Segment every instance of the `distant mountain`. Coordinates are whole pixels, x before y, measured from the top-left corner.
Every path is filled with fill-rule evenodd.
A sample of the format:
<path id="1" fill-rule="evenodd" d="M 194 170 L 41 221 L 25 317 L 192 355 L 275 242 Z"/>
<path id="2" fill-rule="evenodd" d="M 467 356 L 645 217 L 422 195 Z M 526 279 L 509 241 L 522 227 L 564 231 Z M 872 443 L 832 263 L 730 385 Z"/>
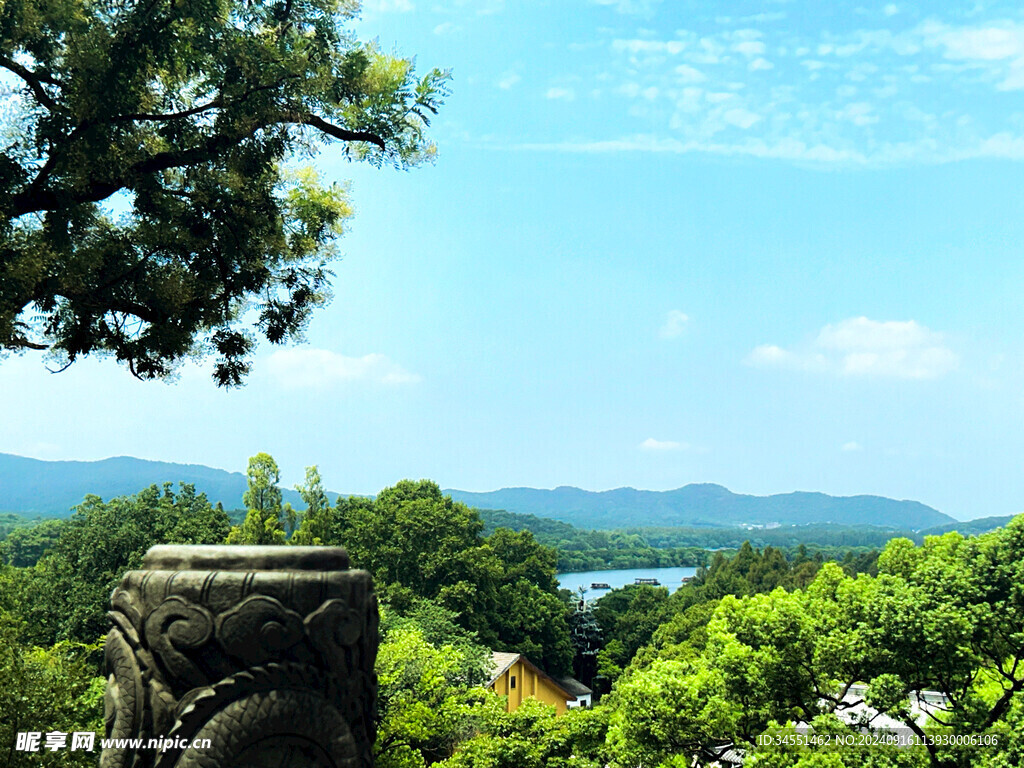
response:
<path id="1" fill-rule="evenodd" d="M 716 484 L 691 484 L 679 489 L 659 492 L 623 488 L 601 492 L 593 492 L 565 486 L 549 490 L 526 488 L 509 488 L 483 493 L 448 490 L 454 499 L 479 508 L 498 509 L 560 520 L 581 528 L 606 529 L 633 527 L 770 525 L 802 525 L 816 523 L 881 526 L 896 529 L 912 530 L 958 523 L 955 519 L 919 502 L 901 501 L 875 496 L 835 497 L 820 493 L 799 492 L 762 497 L 736 494 Z"/>
<path id="2" fill-rule="evenodd" d="M 940 535 L 954 530 L 965 536 L 977 535 L 1003 527 L 1013 519 L 1015 515 L 1008 516 L 995 516 L 975 519 L 968 521 L 958 521 L 928 528 L 919 532 L 923 535 Z"/>
<path id="3" fill-rule="evenodd" d="M 69 516 L 73 507 L 81 503 L 86 494 L 93 494 L 106 499 L 122 495 L 134 494 L 153 484 L 173 483 L 176 490 L 179 482 L 193 483 L 198 491 L 205 492 L 212 503 L 221 502 L 226 509 L 241 508 L 243 495 L 247 487 L 246 475 L 198 465 L 151 461 L 128 457 L 119 457 L 96 461 L 44 461 L 0 453 L 0 512 L 12 512 L 32 516 Z M 283 489 L 284 500 L 299 508 L 305 507 L 296 491 Z"/>
<path id="4" fill-rule="evenodd" d="M 799 525 L 819 523 L 880 526 L 895 529 L 913 530 L 958 524 L 953 518 L 915 501 L 900 501 L 874 496 L 834 497 L 825 494 L 801 492 L 763 497 L 735 494 L 720 485 L 696 484 L 661 492 L 624 488 L 597 493 L 568 486 L 553 489 L 509 488 L 482 494 L 448 489 L 453 498 L 478 508 L 503 510 L 563 521 L 579 528 L 606 529 L 633 527 L 686 526 L 727 527 L 741 525 Z M 90 493 L 105 499 L 138 492 L 151 484 L 190 482 L 213 502 L 221 502 L 228 509 L 240 508 L 247 484 L 245 475 L 198 465 L 151 461 L 124 456 L 97 461 L 44 461 L 0 453 L 0 512 L 12 512 L 24 515 L 65 516 Z M 283 490 L 284 500 L 301 509 L 304 505 L 295 490 Z"/>

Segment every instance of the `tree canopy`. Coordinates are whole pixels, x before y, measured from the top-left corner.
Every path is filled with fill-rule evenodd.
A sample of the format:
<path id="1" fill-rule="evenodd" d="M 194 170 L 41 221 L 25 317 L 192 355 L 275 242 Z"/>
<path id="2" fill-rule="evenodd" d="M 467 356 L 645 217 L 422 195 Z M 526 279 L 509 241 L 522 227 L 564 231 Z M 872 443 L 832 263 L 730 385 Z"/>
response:
<path id="1" fill-rule="evenodd" d="M 211 506 L 204 494 L 196 494 L 193 486 L 184 483 L 175 494 L 168 482 L 162 489 L 152 486 L 133 496 L 114 498 L 107 502 L 96 496 L 87 496 L 70 519 L 59 526 L 57 539 L 32 568 L 13 570 L 21 576 L 11 587 L 20 586 L 20 603 L 33 606 L 31 621 L 26 624 L 25 638 L 33 643 L 47 645 L 59 640 L 93 642 L 107 630 L 106 612 L 112 591 L 127 570 L 140 567 L 146 551 L 155 544 L 213 544 L 222 542 L 229 531 L 228 517 L 221 508 Z"/>
<path id="2" fill-rule="evenodd" d="M 558 597 L 555 575 L 556 552 L 539 544 L 528 531 L 514 532 L 501 528 L 485 539 L 482 535 L 483 525 L 478 512 L 445 496 L 435 482 L 405 480 L 382 490 L 374 500 L 357 497 L 339 498 L 335 506 L 318 506 L 323 502 L 307 482 L 304 492 L 317 500 L 306 512 L 291 541 L 295 543 L 341 545 L 347 549 L 354 565 L 369 571 L 384 602 L 402 613 L 412 609 L 424 597 L 456 613 L 460 626 L 477 633 L 480 642 L 493 649 L 522 652 L 551 674 L 566 674 L 572 670 L 573 649 L 568 628 L 569 607 Z"/>
<path id="3" fill-rule="evenodd" d="M 260 545 L 285 543 L 286 535 L 281 519 L 282 511 L 282 493 L 279 486 L 280 474 L 278 466 L 272 456 L 262 452 L 250 457 L 247 470 L 248 487 L 242 499 L 248 511 L 241 525 L 232 527 L 226 540 L 227 544 L 241 544 Z M 294 514 L 287 504 L 289 516 Z"/>
<path id="4" fill-rule="evenodd" d="M 313 310 L 328 299 L 333 242 L 351 212 L 344 185 L 326 184 L 294 164 L 328 143 L 340 141 L 348 158 L 408 168 L 432 157 L 435 149 L 424 131 L 447 93 L 448 72 L 435 69 L 417 79 L 411 60 L 383 53 L 376 44 L 359 41 L 346 27 L 359 12 L 359 0 L 146 0 L 9 1 L 0 6 L 0 67 L 8 72 L 0 97 L 5 105 L 0 160 L 0 350 L 48 350 L 66 365 L 90 353 L 112 355 L 142 379 L 165 377 L 187 356 L 214 355 L 219 385 L 238 385 L 248 371 L 256 334 L 242 325 L 249 321 L 272 344 L 298 337 Z"/>

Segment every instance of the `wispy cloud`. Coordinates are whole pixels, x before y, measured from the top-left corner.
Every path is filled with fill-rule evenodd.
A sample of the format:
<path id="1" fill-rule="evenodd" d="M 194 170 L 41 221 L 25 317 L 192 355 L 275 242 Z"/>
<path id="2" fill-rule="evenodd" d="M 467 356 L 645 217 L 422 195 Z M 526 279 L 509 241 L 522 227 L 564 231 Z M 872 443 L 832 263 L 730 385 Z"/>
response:
<path id="1" fill-rule="evenodd" d="M 613 51 L 625 52 L 634 56 L 666 55 L 675 56 L 683 52 L 687 45 L 682 40 L 670 40 L 664 41 L 644 39 L 617 39 L 612 42 Z"/>
<path id="2" fill-rule="evenodd" d="M 646 16 L 651 14 L 661 2 L 661 0 L 590 0 L 596 5 L 609 7 L 620 14 Z"/>
<path id="3" fill-rule="evenodd" d="M 550 87 L 545 94 L 546 98 L 552 100 L 557 100 L 570 101 L 575 99 L 575 93 L 573 89 L 561 87 Z"/>
<path id="4" fill-rule="evenodd" d="M 855 441 L 850 441 L 845 443 L 841 446 L 841 450 L 845 452 L 858 452 L 863 451 L 863 446 L 859 443 Z"/>
<path id="5" fill-rule="evenodd" d="M 874 321 L 863 316 L 824 326 L 810 345 L 801 348 L 787 349 L 771 343 L 756 347 L 747 358 L 748 364 L 764 367 L 780 367 L 855 377 L 879 377 L 922 380 L 938 378 L 956 369 L 959 363 L 959 356 L 946 345 L 944 336 L 913 321 Z"/>
<path id="6" fill-rule="evenodd" d="M 647 438 L 637 447 L 644 451 L 653 451 L 658 452 L 684 450 L 688 448 L 688 444 L 675 441 L 668 441 L 658 440 L 654 438 Z"/>
<path id="7" fill-rule="evenodd" d="M 883 166 L 896 164 L 953 162 L 977 158 L 1024 159 L 1024 113 L 1009 92 L 1024 88 L 1024 23 L 1002 18 L 965 24 L 962 17 L 934 15 L 923 21 L 920 10 L 889 3 L 862 14 L 867 26 L 836 30 L 778 23 L 779 15 L 694 20 L 688 28 L 659 29 L 655 21 L 624 35 L 621 28 L 602 32 L 609 55 L 584 65 L 593 69 L 566 73 L 582 82 L 602 82 L 591 98 L 599 114 L 628 116 L 629 121 L 581 119 L 564 140 L 533 141 L 527 148 L 579 152 L 667 152 L 747 156 L 831 167 L 839 165 Z M 591 0 L 625 14 L 652 10 L 650 4 L 621 0 Z M 590 96 L 581 89 L 573 95 L 586 109 Z M 592 135 L 580 135 L 578 125 L 598 126 Z"/>
<path id="8" fill-rule="evenodd" d="M 668 312 L 664 322 L 659 331 L 660 337 L 664 339 L 672 339 L 681 336 L 684 332 L 689 322 L 689 316 L 679 310 L 673 309 Z"/>
<path id="9" fill-rule="evenodd" d="M 856 166 L 871 167 L 912 163 L 955 162 L 976 159 L 1024 160 L 1024 136 L 1006 131 L 972 141 L 960 147 L 942 147 L 914 142 L 896 142 L 879 145 L 872 150 L 861 150 L 851 146 L 837 146 L 822 142 L 808 142 L 795 138 L 774 138 L 746 137 L 732 141 L 724 140 L 699 140 L 685 141 L 648 134 L 632 135 L 603 140 L 576 140 L 560 142 L 517 144 L 512 148 L 533 151 L 552 151 L 577 153 L 644 152 L 682 154 L 704 154 L 793 161 L 813 166 Z"/>
<path id="10" fill-rule="evenodd" d="M 981 26 L 959 27 L 930 21 L 921 27 L 921 34 L 926 44 L 940 47 L 948 59 L 967 62 L 988 79 L 994 81 L 997 90 L 1004 91 L 1024 89 L 1024 25 L 1006 21 L 1000 21 Z"/>
<path id="11" fill-rule="evenodd" d="M 522 78 L 518 73 L 510 70 L 505 72 L 498 81 L 497 84 L 500 89 L 509 90 L 520 82 Z"/>
<path id="12" fill-rule="evenodd" d="M 348 382 L 364 382 L 387 385 L 406 385 L 422 381 L 420 376 L 409 372 L 382 354 L 373 353 L 358 357 L 349 357 L 326 349 L 296 348 L 279 349 L 270 355 L 264 366 L 268 374 L 280 385 L 290 389 L 325 388 Z"/>
<path id="13" fill-rule="evenodd" d="M 411 0 L 363 0 L 362 9 L 365 13 L 388 13 L 395 12 L 402 13 L 414 11 L 416 9 Z"/>

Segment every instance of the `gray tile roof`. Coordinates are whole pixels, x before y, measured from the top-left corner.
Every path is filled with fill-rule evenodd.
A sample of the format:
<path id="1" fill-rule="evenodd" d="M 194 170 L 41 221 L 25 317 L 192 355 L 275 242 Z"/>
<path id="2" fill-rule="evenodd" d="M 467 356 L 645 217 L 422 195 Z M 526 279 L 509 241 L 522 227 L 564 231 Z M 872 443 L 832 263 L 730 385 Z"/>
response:
<path id="1" fill-rule="evenodd" d="M 552 677 L 562 688 L 576 697 L 586 696 L 592 694 L 592 690 L 574 678 L 570 677 Z"/>
<path id="2" fill-rule="evenodd" d="M 492 651 L 490 664 L 488 685 L 492 684 L 510 667 L 519 659 L 520 653 L 515 653 Z"/>

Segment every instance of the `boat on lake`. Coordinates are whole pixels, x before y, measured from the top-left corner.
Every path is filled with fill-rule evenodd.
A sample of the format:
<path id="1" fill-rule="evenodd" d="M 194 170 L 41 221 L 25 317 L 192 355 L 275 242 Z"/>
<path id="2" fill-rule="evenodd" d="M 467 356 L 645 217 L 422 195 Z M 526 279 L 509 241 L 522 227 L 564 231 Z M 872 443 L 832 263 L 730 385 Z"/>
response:
<path id="1" fill-rule="evenodd" d="M 660 586 L 660 581 L 656 578 L 644 578 L 638 577 L 633 581 L 637 585 L 645 585 Z"/>
<path id="2" fill-rule="evenodd" d="M 611 589 L 610 583 L 605 582 L 591 582 L 591 589 Z"/>

